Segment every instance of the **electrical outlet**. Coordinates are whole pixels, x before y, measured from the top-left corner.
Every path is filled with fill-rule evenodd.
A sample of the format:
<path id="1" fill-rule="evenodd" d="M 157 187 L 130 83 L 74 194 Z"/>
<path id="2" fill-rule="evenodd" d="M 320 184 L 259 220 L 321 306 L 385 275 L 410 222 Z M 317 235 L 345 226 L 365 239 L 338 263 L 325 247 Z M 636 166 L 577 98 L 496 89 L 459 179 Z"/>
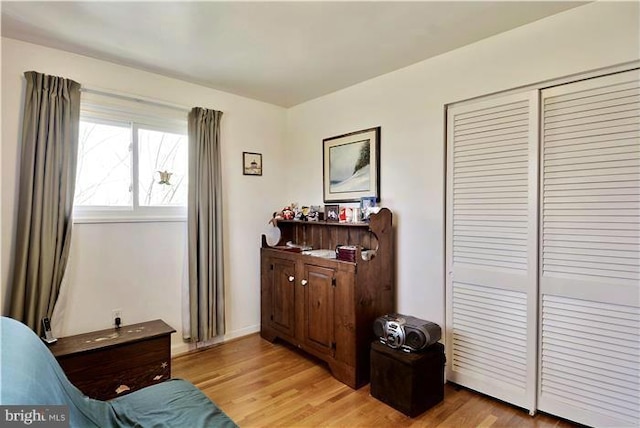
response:
<path id="1" fill-rule="evenodd" d="M 120 325 L 122 325 L 122 309 L 113 309 L 112 312 L 112 325 L 116 326 L 116 318 L 120 318 Z"/>

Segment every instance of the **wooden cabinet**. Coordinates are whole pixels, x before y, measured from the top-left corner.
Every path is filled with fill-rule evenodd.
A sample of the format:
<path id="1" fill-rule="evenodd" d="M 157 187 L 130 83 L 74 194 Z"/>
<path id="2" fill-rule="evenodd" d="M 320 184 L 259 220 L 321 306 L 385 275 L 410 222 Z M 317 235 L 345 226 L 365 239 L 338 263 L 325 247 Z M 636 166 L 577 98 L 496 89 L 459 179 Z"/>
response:
<path id="1" fill-rule="evenodd" d="M 395 310 L 394 266 L 392 216 L 388 209 L 382 209 L 379 213 L 372 215 L 368 223 L 346 223 L 279 221 L 282 237 L 278 246 L 269 248 L 263 236 L 261 254 L 261 336 L 270 341 L 279 338 L 325 361 L 336 378 L 353 388 L 358 388 L 369 381 L 369 345 L 374 338 L 372 327 L 375 318 Z M 318 249 L 334 249 L 338 245 L 356 245 L 356 262 L 351 262 L 309 255 L 278 248 L 288 241 Z"/>
<path id="2" fill-rule="evenodd" d="M 170 379 L 171 372 L 170 335 L 176 331 L 160 319 L 143 323 L 124 326 L 118 329 L 114 328 L 61 338 L 49 348 L 58 361 L 70 381 L 87 396 L 101 400 L 106 400 Z"/>

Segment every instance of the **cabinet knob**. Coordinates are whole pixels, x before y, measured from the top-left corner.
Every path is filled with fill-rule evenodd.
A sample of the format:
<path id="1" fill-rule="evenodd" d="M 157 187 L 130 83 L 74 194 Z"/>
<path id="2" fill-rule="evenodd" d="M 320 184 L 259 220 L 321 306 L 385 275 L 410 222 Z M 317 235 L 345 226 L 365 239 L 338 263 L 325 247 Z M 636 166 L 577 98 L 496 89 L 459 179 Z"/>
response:
<path id="1" fill-rule="evenodd" d="M 289 276 L 288 279 L 289 282 L 293 282 L 295 278 L 293 277 L 295 276 Z"/>
<path id="2" fill-rule="evenodd" d="M 305 279 L 303 279 L 302 281 L 301 279 L 301 284 L 302 286 L 306 286 L 308 283 L 309 282 Z"/>

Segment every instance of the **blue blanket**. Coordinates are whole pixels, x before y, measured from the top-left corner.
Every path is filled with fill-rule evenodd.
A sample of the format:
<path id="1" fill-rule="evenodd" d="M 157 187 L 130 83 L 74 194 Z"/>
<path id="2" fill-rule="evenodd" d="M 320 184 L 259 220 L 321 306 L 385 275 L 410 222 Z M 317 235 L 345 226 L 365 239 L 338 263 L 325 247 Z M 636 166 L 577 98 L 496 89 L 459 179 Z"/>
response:
<path id="1" fill-rule="evenodd" d="M 57 361 L 43 342 L 28 327 L 10 318 L 1 317 L 0 324 L 0 405 L 65 405 L 69 407 L 70 427 L 237 427 L 235 423 L 195 386 L 183 380 L 174 379 L 136 391 L 130 394 L 108 401 L 91 400 L 70 383 Z"/>

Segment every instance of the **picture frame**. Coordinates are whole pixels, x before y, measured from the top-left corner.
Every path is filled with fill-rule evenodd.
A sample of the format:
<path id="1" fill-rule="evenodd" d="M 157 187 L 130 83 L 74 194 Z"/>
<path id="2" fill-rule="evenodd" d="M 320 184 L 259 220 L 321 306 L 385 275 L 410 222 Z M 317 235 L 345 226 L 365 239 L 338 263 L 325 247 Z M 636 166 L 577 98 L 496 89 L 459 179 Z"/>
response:
<path id="1" fill-rule="evenodd" d="M 243 152 L 243 175 L 262 176 L 262 171 L 263 167 L 262 160 L 262 153 L 247 152 Z"/>
<path id="2" fill-rule="evenodd" d="M 335 204 L 329 204 L 324 206 L 324 213 L 325 221 L 328 222 L 339 222 L 339 209 L 340 209 L 339 205 Z"/>
<path id="3" fill-rule="evenodd" d="M 337 136 L 323 139 L 323 182 L 324 202 L 359 202 L 362 197 L 372 197 L 379 202 L 380 194 L 380 141 L 381 127 L 375 127 Z"/>
<path id="4" fill-rule="evenodd" d="M 373 208 L 375 208 L 377 204 L 376 198 L 374 197 L 362 197 L 360 200 L 360 208 L 362 219 L 366 221 L 368 220 Z"/>
<path id="5" fill-rule="evenodd" d="M 376 198 L 372 197 L 362 197 L 360 201 L 360 209 L 363 220 L 368 220 L 370 215 L 372 212 L 372 208 L 375 208 L 377 204 Z"/>
<path id="6" fill-rule="evenodd" d="M 360 208 L 363 210 L 373 207 L 376 207 L 377 203 L 377 202 L 375 197 L 362 197 L 360 200 Z"/>

